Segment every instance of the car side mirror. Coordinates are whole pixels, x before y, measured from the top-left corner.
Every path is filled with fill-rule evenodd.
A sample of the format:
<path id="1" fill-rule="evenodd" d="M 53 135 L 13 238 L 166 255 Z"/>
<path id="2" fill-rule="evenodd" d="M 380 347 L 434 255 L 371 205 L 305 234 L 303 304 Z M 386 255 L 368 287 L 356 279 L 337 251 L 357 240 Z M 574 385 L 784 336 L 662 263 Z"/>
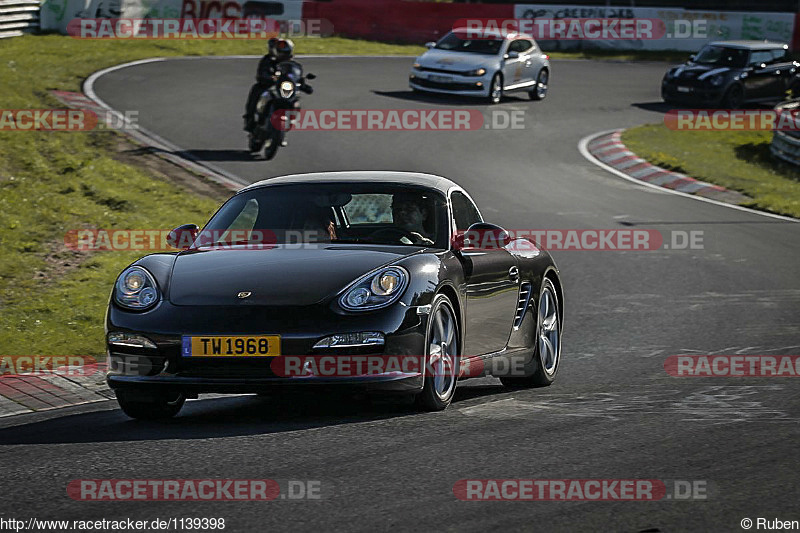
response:
<path id="1" fill-rule="evenodd" d="M 466 232 L 459 232 L 454 238 L 453 247 L 457 250 L 462 250 L 471 249 L 482 250 L 501 249 L 508 245 L 512 240 L 510 235 L 506 230 L 499 226 L 481 221 L 470 226 Z"/>
<path id="2" fill-rule="evenodd" d="M 306 75 L 306 79 L 308 80 L 312 80 L 316 79 L 316 75 L 312 74 L 314 73 L 310 73 Z"/>
<path id="3" fill-rule="evenodd" d="M 436 43 L 434 42 L 428 42 L 424 44 L 427 49 L 431 49 L 435 47 L 436 45 Z"/>
<path id="4" fill-rule="evenodd" d="M 189 249 L 196 240 L 199 233 L 199 227 L 195 224 L 184 224 L 170 231 L 167 237 L 167 244 L 176 249 L 185 250 Z"/>
<path id="5" fill-rule="evenodd" d="M 696 56 L 697 55 L 690 55 L 688 61 L 686 62 L 693 62 L 695 60 Z"/>
<path id="6" fill-rule="evenodd" d="M 515 51 L 511 51 L 504 55 L 504 58 L 507 59 L 515 59 L 519 58 L 519 53 Z"/>

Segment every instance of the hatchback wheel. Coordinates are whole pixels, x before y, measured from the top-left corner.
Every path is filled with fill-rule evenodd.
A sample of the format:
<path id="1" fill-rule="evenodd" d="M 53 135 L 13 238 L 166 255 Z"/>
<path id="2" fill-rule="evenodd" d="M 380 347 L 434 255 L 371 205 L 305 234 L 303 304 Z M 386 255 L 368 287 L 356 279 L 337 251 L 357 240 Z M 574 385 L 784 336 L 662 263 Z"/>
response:
<path id="1" fill-rule="evenodd" d="M 531 99 L 535 101 L 539 101 L 545 99 L 547 95 L 549 78 L 549 72 L 547 69 L 543 68 L 539 73 L 537 77 L 537 81 L 536 85 L 533 90 L 529 91 L 529 95 Z"/>
<path id="2" fill-rule="evenodd" d="M 494 104 L 498 104 L 502 100 L 503 94 L 503 82 L 502 77 L 500 73 L 496 73 L 492 79 L 490 87 L 489 99 L 489 103 Z"/>

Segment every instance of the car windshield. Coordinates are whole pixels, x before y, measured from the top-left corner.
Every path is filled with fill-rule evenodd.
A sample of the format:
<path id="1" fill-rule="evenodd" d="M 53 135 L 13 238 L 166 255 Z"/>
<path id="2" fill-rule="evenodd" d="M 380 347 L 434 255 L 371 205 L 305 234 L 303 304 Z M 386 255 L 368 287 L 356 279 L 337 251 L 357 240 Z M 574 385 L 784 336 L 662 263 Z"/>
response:
<path id="1" fill-rule="evenodd" d="M 324 183 L 269 186 L 240 193 L 224 204 L 203 229 L 195 245 L 199 247 L 215 244 L 283 244 L 338 243 L 395 245 L 414 245 L 447 249 L 448 240 L 447 200 L 438 191 L 422 187 L 393 184 L 368 184 L 360 183 Z"/>
<path id="2" fill-rule="evenodd" d="M 503 40 L 487 38 L 467 39 L 463 39 L 454 33 L 449 33 L 436 44 L 435 48 L 441 50 L 491 55 L 496 55 L 501 51 Z"/>
<path id="3" fill-rule="evenodd" d="M 694 62 L 700 64 L 713 65 L 725 67 L 731 67 L 742 68 L 746 66 L 748 57 L 748 50 L 744 49 L 725 47 L 721 46 L 707 45 L 696 55 Z"/>

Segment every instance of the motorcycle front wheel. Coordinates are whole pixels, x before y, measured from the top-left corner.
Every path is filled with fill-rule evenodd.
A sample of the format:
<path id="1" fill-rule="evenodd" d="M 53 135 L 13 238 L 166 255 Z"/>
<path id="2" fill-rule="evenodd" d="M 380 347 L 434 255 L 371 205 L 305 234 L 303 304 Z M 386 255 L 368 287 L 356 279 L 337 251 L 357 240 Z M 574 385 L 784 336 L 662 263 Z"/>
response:
<path id="1" fill-rule="evenodd" d="M 265 150 L 264 154 L 265 160 L 272 160 L 275 156 L 285 137 L 285 132 L 277 129 L 272 129 L 271 135 Z"/>

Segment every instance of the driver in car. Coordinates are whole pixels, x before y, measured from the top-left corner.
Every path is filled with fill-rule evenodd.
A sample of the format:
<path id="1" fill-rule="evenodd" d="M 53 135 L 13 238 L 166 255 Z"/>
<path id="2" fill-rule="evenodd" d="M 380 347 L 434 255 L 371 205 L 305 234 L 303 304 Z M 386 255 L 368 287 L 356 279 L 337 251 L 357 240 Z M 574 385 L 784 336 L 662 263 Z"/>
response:
<path id="1" fill-rule="evenodd" d="M 430 206 L 426 205 L 426 200 L 419 195 L 411 193 L 398 193 L 393 195 L 392 204 L 392 215 L 394 225 L 406 231 L 409 235 L 402 238 L 404 243 L 407 239 L 411 244 L 420 245 L 433 245 L 432 234 L 425 228 L 432 221 L 431 210 Z"/>

